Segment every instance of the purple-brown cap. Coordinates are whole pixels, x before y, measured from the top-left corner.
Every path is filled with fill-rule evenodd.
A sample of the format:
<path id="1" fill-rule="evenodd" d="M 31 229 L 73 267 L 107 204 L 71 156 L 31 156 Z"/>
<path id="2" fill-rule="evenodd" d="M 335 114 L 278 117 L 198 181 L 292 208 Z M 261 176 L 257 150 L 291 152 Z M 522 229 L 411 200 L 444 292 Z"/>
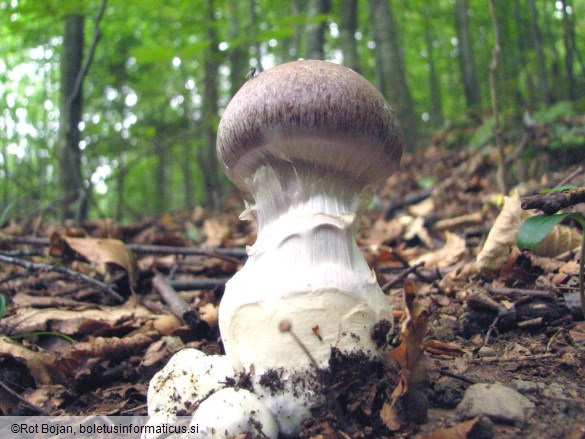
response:
<path id="1" fill-rule="evenodd" d="M 366 185 L 386 179 L 399 164 L 402 151 L 402 135 L 395 116 L 382 95 L 365 78 L 348 68 L 331 62 L 312 60 L 299 60 L 274 67 L 247 81 L 231 100 L 224 112 L 219 125 L 217 137 L 217 154 L 226 174 L 241 189 L 248 190 L 247 181 L 258 167 L 276 161 L 285 161 L 297 166 L 305 164 L 321 171 L 337 173 L 362 185 Z"/>

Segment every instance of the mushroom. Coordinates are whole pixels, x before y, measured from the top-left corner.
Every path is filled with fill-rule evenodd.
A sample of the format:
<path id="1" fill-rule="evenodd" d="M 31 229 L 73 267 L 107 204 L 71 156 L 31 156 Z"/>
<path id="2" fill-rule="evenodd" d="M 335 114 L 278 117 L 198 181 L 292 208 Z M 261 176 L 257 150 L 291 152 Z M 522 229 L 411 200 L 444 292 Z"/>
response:
<path id="1" fill-rule="evenodd" d="M 250 193 L 254 201 L 241 215 L 242 219 L 256 219 L 258 227 L 257 241 L 248 249 L 249 257 L 243 268 L 228 282 L 219 309 L 219 326 L 226 353 L 235 371 L 254 370 L 256 377 L 275 369 L 288 384 L 279 397 L 269 403 L 284 434 L 295 434 L 299 428 L 298 412 L 306 413 L 317 397 L 310 390 L 299 397 L 290 384 L 295 376 L 309 376 L 316 366 L 326 367 L 332 347 L 348 352 L 360 352 L 373 356 L 380 352 L 370 333 L 378 321 L 391 320 L 391 307 L 355 242 L 359 213 L 371 198 L 370 186 L 386 179 L 399 164 L 403 140 L 395 116 L 381 94 L 364 78 L 348 68 L 325 61 L 299 60 L 272 68 L 247 81 L 230 102 L 222 115 L 217 134 L 217 153 L 227 177 L 241 189 Z M 280 332 L 279 323 L 290 322 L 293 333 Z M 261 386 L 256 381 L 254 390 L 262 394 Z"/>
<path id="2" fill-rule="evenodd" d="M 245 389 L 225 388 L 214 393 L 202 402 L 192 418 L 190 425 L 197 434 L 193 436 L 210 439 L 232 437 L 248 433 L 253 437 L 260 437 L 270 439 L 276 439 L 278 435 L 278 426 L 272 414 L 255 394 Z"/>
<path id="3" fill-rule="evenodd" d="M 199 350 L 190 348 L 182 350 L 176 353 L 162 370 L 156 373 L 150 382 L 147 394 L 148 414 L 154 417 L 154 423 L 187 414 L 191 407 L 199 403 L 211 394 L 225 387 L 229 378 L 233 378 L 234 372 L 229 362 L 225 356 L 212 355 L 208 356 Z"/>

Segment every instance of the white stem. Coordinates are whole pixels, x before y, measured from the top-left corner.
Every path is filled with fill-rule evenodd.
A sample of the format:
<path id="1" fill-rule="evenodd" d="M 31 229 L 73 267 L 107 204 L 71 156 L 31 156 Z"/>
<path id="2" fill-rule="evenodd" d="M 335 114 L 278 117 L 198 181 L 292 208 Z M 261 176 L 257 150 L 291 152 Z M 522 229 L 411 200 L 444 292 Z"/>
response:
<path id="1" fill-rule="evenodd" d="M 253 364 L 257 373 L 280 366 L 287 372 L 305 367 L 311 362 L 290 335 L 278 332 L 278 324 L 284 319 L 292 321 L 293 330 L 309 350 L 319 365 L 326 365 L 332 345 L 344 350 L 376 351 L 370 336 L 372 326 L 381 319 L 391 319 L 389 304 L 376 282 L 374 275 L 363 258 L 354 238 L 357 225 L 356 216 L 365 198 L 351 180 L 308 165 L 293 165 L 287 162 L 259 167 L 248 184 L 257 205 L 246 210 L 243 215 L 247 220 L 254 216 L 258 222 L 258 239 L 249 250 L 249 258 L 244 267 L 227 285 L 220 307 L 220 328 L 226 352 L 236 370 L 249 367 Z M 318 328 L 321 339 L 316 336 L 313 328 Z"/>

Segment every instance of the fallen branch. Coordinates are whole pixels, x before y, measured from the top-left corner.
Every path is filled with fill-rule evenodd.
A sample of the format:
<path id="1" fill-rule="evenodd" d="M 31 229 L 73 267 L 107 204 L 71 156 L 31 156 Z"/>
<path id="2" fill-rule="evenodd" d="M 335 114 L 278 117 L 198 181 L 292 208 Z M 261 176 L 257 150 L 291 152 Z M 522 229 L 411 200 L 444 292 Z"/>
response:
<path id="1" fill-rule="evenodd" d="M 0 254 L 0 261 L 23 267 L 24 268 L 30 271 L 51 271 L 63 274 L 70 278 L 77 280 L 80 280 L 93 285 L 105 291 L 111 297 L 118 302 L 123 303 L 125 299 L 109 285 L 77 271 L 65 267 L 48 264 L 34 263 L 29 261 Z"/>
<path id="2" fill-rule="evenodd" d="M 552 358 L 559 358 L 559 354 L 546 353 L 544 354 L 526 355 L 515 357 L 506 358 L 498 357 L 491 357 L 473 358 L 469 361 L 476 364 L 481 363 L 500 363 L 517 361 L 521 361 L 538 360 Z"/>
<path id="3" fill-rule="evenodd" d="M 197 247 L 162 246 L 154 245 L 126 244 L 126 247 L 137 254 L 179 255 L 209 256 L 235 263 L 241 263 L 241 258 L 246 258 L 247 254 L 245 248 L 222 248 L 206 249 Z M 7 236 L 5 235 L 0 238 L 0 243 L 20 244 L 36 246 L 47 246 L 51 244 L 49 238 L 29 237 L 25 237 Z"/>
<path id="4" fill-rule="evenodd" d="M 551 215 L 565 208 L 573 206 L 577 204 L 585 202 L 585 187 L 582 187 L 560 192 L 553 192 L 543 195 L 537 195 L 524 198 L 521 202 L 521 208 L 525 210 L 536 209 L 543 211 L 546 215 Z"/>
<path id="5" fill-rule="evenodd" d="M 152 280 L 152 285 L 153 287 L 164 301 L 169 306 L 172 313 L 192 328 L 196 328 L 199 324 L 201 320 L 199 314 L 196 310 L 190 308 L 188 304 L 179 296 L 176 291 L 162 275 L 157 273 Z"/>
<path id="6" fill-rule="evenodd" d="M 212 289 L 224 286 L 229 279 L 193 279 L 195 280 L 183 281 L 178 281 L 174 280 L 168 281 L 169 285 L 177 291 L 201 290 Z"/>

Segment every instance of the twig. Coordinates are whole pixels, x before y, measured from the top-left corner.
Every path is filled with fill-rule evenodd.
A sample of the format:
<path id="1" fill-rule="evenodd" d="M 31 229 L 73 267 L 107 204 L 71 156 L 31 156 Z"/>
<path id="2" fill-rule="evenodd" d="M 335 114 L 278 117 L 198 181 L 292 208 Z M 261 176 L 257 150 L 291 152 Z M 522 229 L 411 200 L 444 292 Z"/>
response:
<path id="1" fill-rule="evenodd" d="M 558 186 L 564 186 L 574 178 L 585 171 L 585 167 L 584 165 L 580 165 L 577 169 L 567 176 L 560 181 L 557 185 Z"/>
<path id="2" fill-rule="evenodd" d="M 438 373 L 439 372 L 442 375 L 457 379 L 464 382 L 471 384 L 475 384 L 478 382 L 477 381 L 470 378 L 465 377 L 465 376 L 452 373 L 446 370 L 439 369 Z"/>
<path id="3" fill-rule="evenodd" d="M 528 289 L 514 288 L 497 288 L 492 285 L 487 286 L 487 291 L 492 294 L 497 294 L 515 296 L 530 296 L 548 298 L 554 299 L 554 298 L 549 291 Z"/>
<path id="4" fill-rule="evenodd" d="M 213 257 L 235 263 L 242 263 L 241 258 L 248 257 L 245 248 L 225 248 L 205 249 L 197 247 L 161 246 L 154 245 L 126 244 L 127 248 L 137 254 L 182 255 L 187 255 L 206 256 Z M 21 237 L 4 235 L 0 237 L 0 243 L 22 244 L 36 246 L 46 246 L 51 244 L 49 238 L 29 237 Z"/>
<path id="5" fill-rule="evenodd" d="M 15 398 L 20 402 L 36 412 L 43 416 L 50 416 L 50 413 L 46 411 L 42 408 L 30 402 L 21 396 L 4 383 L 5 382 L 0 381 L 0 387 L 5 391 Z"/>
<path id="6" fill-rule="evenodd" d="M 238 257 L 246 257 L 247 255 L 245 248 L 225 248 L 207 249 L 196 247 L 161 246 L 151 245 L 127 244 L 127 248 L 138 254 L 169 254 L 192 255 L 213 257 L 238 264 L 242 262 Z"/>
<path id="7" fill-rule="evenodd" d="M 409 274 L 417 272 L 418 268 L 424 266 L 424 261 L 417 264 L 409 267 L 403 271 L 403 272 L 387 282 L 381 287 L 382 291 L 386 291 L 391 288 L 395 285 L 401 282 L 408 277 Z"/>
<path id="8" fill-rule="evenodd" d="M 213 289 L 219 287 L 224 286 L 228 279 L 193 279 L 195 280 L 183 281 L 178 281 L 174 280 L 168 281 L 169 285 L 177 291 L 200 290 Z"/>
<path id="9" fill-rule="evenodd" d="M 87 283 L 94 285 L 108 293 L 112 298 L 121 303 L 124 303 L 124 298 L 109 285 L 77 271 L 65 267 L 47 264 L 36 263 L 0 254 L 0 261 L 20 266 L 30 271 L 54 271 L 65 275 L 70 278 L 81 280 Z"/>
<path id="10" fill-rule="evenodd" d="M 76 99 L 80 92 L 83 81 L 86 76 L 93 61 L 97 45 L 101 37 L 101 33 L 99 27 L 100 22 L 103 17 L 107 4 L 107 0 L 103 0 L 94 21 L 94 32 L 92 41 L 86 61 L 77 75 L 71 94 L 69 96 L 69 105 Z"/>
<path id="11" fill-rule="evenodd" d="M 543 195 L 539 195 L 523 198 L 521 202 L 521 208 L 525 210 L 536 209 L 543 211 L 546 215 L 551 215 L 565 208 L 573 206 L 577 204 L 585 202 L 585 187 L 581 187 L 575 189 L 558 192 L 553 192 Z"/>
<path id="12" fill-rule="evenodd" d="M 559 357 L 559 354 L 546 353 L 545 354 L 525 355 L 516 357 L 508 358 L 496 357 L 492 357 L 472 358 L 470 361 L 473 363 L 499 363 L 518 361 L 540 360 L 542 359 L 555 358 Z"/>
<path id="13" fill-rule="evenodd" d="M 188 304 L 182 299 L 168 282 L 161 274 L 157 273 L 152 280 L 152 285 L 157 292 L 169 307 L 172 313 L 192 328 L 196 328 L 200 321 L 199 313 L 195 310 L 190 308 Z"/>

